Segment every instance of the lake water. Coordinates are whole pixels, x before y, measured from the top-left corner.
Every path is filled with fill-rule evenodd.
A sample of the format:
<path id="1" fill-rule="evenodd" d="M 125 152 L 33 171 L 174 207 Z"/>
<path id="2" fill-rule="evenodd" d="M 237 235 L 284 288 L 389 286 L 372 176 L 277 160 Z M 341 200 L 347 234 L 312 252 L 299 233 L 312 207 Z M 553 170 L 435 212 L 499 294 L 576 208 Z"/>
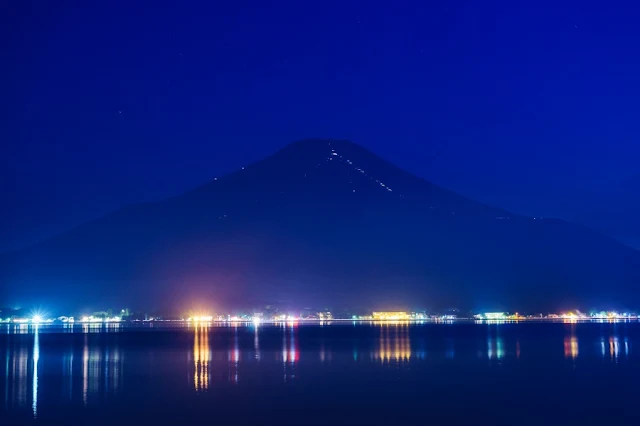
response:
<path id="1" fill-rule="evenodd" d="M 40 424 L 179 425 L 197 421 L 201 424 L 328 425 L 428 424 L 441 425 L 517 425 L 640 424 L 640 323 L 409 324 L 346 323 L 323 324 L 181 326 L 120 325 L 64 328 L 0 325 L 0 366 L 3 370 L 0 392 L 0 425 Z"/>

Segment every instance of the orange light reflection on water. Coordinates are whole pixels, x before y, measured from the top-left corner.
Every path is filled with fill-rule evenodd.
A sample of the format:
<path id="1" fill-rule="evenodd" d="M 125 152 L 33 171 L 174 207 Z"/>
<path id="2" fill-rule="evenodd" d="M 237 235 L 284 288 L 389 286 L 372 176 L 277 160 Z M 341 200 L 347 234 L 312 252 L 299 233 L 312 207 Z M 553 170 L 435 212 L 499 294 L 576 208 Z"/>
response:
<path id="1" fill-rule="evenodd" d="M 209 328 L 207 323 L 194 324 L 194 345 L 193 349 L 194 371 L 194 388 L 196 391 L 207 390 L 209 386 L 210 373 L 209 368 L 211 357 L 211 353 L 209 343 Z"/>
<path id="2" fill-rule="evenodd" d="M 576 334 L 576 324 L 570 324 L 570 333 L 564 337 L 564 355 L 566 359 L 570 358 L 575 360 L 579 354 L 579 349 L 578 340 Z"/>
<path id="3" fill-rule="evenodd" d="M 374 357 L 382 362 L 393 361 L 408 361 L 411 357 L 411 346 L 409 334 L 409 324 L 401 322 L 380 323 L 380 333 L 377 351 Z"/>

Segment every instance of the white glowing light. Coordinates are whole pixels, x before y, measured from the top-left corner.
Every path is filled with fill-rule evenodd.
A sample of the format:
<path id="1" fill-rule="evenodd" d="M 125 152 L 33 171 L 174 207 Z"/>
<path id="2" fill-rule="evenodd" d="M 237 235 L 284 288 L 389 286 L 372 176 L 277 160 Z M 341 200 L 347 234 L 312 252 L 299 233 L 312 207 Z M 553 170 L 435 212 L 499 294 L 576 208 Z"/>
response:
<path id="1" fill-rule="evenodd" d="M 42 316 L 37 314 L 33 316 L 31 321 L 35 324 L 39 324 L 44 319 L 41 317 Z"/>

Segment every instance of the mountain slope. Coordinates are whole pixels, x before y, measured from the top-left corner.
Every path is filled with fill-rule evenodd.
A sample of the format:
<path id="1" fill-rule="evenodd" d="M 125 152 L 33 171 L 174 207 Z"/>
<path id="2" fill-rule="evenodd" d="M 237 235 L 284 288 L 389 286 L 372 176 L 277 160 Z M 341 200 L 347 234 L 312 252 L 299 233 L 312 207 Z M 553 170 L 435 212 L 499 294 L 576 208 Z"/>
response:
<path id="1" fill-rule="evenodd" d="M 198 303 L 246 305 L 285 299 L 301 304 L 355 304 L 367 307 L 394 304 L 473 307 L 505 306 L 511 309 L 545 309 L 565 304 L 593 306 L 619 302 L 636 303 L 640 269 L 640 254 L 608 237 L 562 221 L 525 218 L 476 202 L 408 174 L 357 145 L 346 141 L 309 140 L 293 143 L 268 158 L 174 198 L 161 202 L 130 207 L 3 259 L 2 274 L 12 301 L 73 304 L 122 303 L 150 306 L 176 304 L 187 306 Z"/>

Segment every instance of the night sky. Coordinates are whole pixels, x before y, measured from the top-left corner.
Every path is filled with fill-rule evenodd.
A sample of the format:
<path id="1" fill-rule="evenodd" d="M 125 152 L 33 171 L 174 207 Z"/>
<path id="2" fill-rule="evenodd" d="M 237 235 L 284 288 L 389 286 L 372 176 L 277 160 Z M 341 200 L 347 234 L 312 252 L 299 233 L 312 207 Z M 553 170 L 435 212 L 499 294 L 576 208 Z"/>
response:
<path id="1" fill-rule="evenodd" d="M 128 204 L 172 196 L 266 156 L 290 142 L 309 137 L 346 138 L 364 146 L 413 173 L 474 198 L 524 214 L 570 217 L 590 192 L 615 185 L 638 172 L 640 153 L 640 31 L 638 6 L 606 4 L 600 1 L 550 2 L 301 1 L 281 2 L 211 1 L 189 2 L 70 2 L 21 0 L 3 4 L 0 16 L 2 59 L 0 75 L 2 110 L 0 165 L 0 250 L 19 248 Z"/>

